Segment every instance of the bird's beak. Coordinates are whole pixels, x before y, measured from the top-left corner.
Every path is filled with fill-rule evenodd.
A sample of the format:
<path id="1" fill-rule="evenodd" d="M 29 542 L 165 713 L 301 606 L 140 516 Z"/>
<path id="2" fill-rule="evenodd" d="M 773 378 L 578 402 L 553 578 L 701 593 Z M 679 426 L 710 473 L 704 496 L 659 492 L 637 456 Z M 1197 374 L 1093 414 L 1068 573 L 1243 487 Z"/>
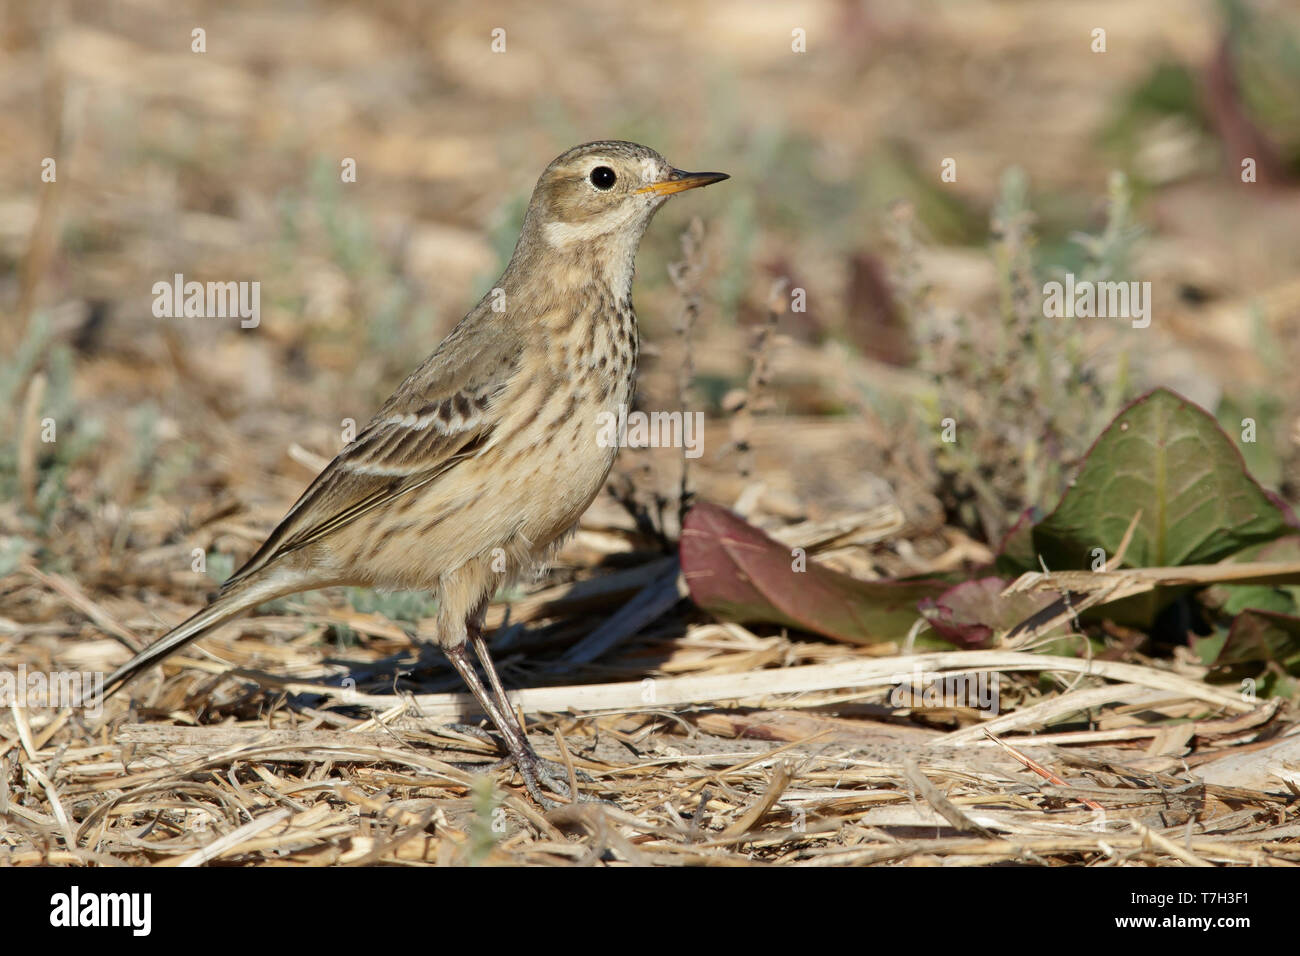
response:
<path id="1" fill-rule="evenodd" d="M 635 192 L 640 194 L 651 193 L 661 196 L 665 196 L 689 189 L 710 185 L 730 178 L 728 174 L 717 172 L 704 172 L 694 173 L 673 169 L 667 179 L 639 188 Z"/>

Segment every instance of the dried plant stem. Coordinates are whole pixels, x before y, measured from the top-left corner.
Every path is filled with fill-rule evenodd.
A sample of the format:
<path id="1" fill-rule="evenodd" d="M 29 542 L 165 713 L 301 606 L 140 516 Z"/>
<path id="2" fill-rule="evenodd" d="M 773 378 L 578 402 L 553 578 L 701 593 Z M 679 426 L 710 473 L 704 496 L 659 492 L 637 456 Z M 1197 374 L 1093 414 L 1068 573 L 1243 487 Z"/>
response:
<path id="1" fill-rule="evenodd" d="M 677 400 L 683 416 L 688 415 L 689 393 L 694 382 L 695 370 L 691 337 L 700 312 L 700 280 L 703 269 L 702 243 L 704 232 L 703 222 L 696 216 L 681 235 L 683 259 L 668 266 L 669 277 L 682 300 L 682 304 L 675 330 L 682 348 L 682 358 L 679 368 L 677 384 Z M 683 448 L 678 507 L 678 522 L 680 527 L 693 495 L 690 478 L 689 460 Z"/>

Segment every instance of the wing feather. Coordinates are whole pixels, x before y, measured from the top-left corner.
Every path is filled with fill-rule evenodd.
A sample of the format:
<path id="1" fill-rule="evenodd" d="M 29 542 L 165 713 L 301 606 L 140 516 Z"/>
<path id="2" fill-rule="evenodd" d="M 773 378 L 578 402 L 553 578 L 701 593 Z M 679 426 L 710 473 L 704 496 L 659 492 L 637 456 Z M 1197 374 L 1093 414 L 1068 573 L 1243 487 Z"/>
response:
<path id="1" fill-rule="evenodd" d="M 499 334 L 470 335 L 470 324 L 477 314 L 472 312 L 427 361 L 407 378 L 355 439 L 316 477 L 254 555 L 222 586 L 224 591 L 284 555 L 325 538 L 378 507 L 422 489 L 489 444 L 500 416 L 495 403 L 520 371 L 522 345 L 517 338 Z"/>

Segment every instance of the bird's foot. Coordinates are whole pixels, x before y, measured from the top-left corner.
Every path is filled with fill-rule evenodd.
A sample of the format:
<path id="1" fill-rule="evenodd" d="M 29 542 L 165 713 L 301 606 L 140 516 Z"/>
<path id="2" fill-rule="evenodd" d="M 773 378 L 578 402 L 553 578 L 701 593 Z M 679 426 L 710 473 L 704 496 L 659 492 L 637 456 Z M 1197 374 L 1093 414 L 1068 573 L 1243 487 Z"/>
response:
<path id="1" fill-rule="evenodd" d="M 569 768 L 561 763 L 541 757 L 529 747 L 523 753 L 513 754 L 494 765 L 492 769 L 497 770 L 512 765 L 521 775 L 526 789 L 535 802 L 546 810 L 552 810 L 562 805 L 544 795 L 544 787 L 570 803 L 609 803 L 603 799 L 580 793 L 575 794 L 570 785 Z M 595 779 L 580 769 L 574 768 L 573 777 L 578 783 L 594 783 Z"/>
<path id="2" fill-rule="evenodd" d="M 526 788 L 533 799 L 546 810 L 552 810 L 559 806 L 559 803 L 545 796 L 543 789 L 543 784 L 568 802 L 573 802 L 574 796 L 565 768 L 559 767 L 550 761 L 546 761 L 534 754 L 531 759 L 514 760 L 515 766 L 521 774 Z"/>
<path id="3" fill-rule="evenodd" d="M 558 804 L 543 795 L 543 785 L 568 802 L 584 802 L 587 798 L 580 793 L 575 794 L 570 784 L 569 770 L 564 764 L 543 758 L 530 748 L 521 754 L 512 755 L 499 763 L 498 768 L 511 764 L 518 770 L 529 793 L 537 803 L 547 809 L 554 809 Z M 575 767 L 572 778 L 578 782 L 592 783 L 594 778 Z"/>
<path id="4" fill-rule="evenodd" d="M 484 773 L 493 774 L 509 768 L 518 771 L 530 796 L 545 809 L 549 810 L 561 805 L 544 796 L 544 790 L 548 789 L 568 802 L 588 802 L 596 799 L 579 793 L 575 800 L 569 781 L 569 770 L 563 763 L 541 757 L 530 747 L 522 753 L 517 755 L 512 753 L 492 763 L 475 763 L 453 762 L 452 766 L 474 773 Z M 458 724 L 454 730 L 495 745 L 501 744 L 498 738 L 481 729 Z M 574 768 L 573 776 L 580 783 L 594 783 L 595 779 L 579 768 Z"/>

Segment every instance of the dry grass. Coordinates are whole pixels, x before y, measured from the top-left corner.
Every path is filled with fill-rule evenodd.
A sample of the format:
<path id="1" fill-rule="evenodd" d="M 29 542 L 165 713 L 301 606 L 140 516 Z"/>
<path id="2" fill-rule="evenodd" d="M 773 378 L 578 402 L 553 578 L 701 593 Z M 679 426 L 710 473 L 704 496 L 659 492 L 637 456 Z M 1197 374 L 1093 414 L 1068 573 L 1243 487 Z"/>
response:
<path id="1" fill-rule="evenodd" d="M 1102 70 L 1085 50 L 1092 11 L 997 1 L 973 23 L 947 5 L 812 3 L 804 9 L 816 56 L 793 60 L 785 16 L 735 0 L 686 31 L 690 3 L 612 23 L 602 2 L 549 18 L 527 3 L 439 5 L 301 3 L 254 17 L 236 8 L 70 3 L 11 10 L 0 136 L 25 147 L 0 156 L 0 331 L 14 350 L 0 365 L 0 672 L 106 671 L 190 612 L 251 551 L 340 442 L 341 421 L 364 418 L 485 287 L 512 239 L 521 201 L 542 163 L 574 141 L 615 134 L 646 140 L 681 165 L 728 169 L 734 179 L 703 204 L 680 267 L 685 211 L 665 210 L 639 259 L 643 407 L 706 410 L 707 454 L 688 468 L 676 450 L 631 450 L 546 577 L 492 604 L 493 652 L 540 752 L 572 767 L 586 801 L 543 812 L 475 730 L 455 673 L 412 640 L 433 607 L 426 598 L 332 590 L 279 602 L 193 646 L 92 715 L 14 706 L 0 713 L 0 865 L 351 865 L 384 864 L 1287 866 L 1300 861 L 1300 714 L 1292 703 L 1247 700 L 1214 683 L 1187 648 L 1158 652 L 1111 622 L 1038 655 L 1012 643 L 977 652 L 917 654 L 912 635 L 866 647 L 715 621 L 685 601 L 674 549 L 684 491 L 724 504 L 813 559 L 864 578 L 968 572 L 990 560 L 993 531 L 1059 484 L 1118 392 L 1166 381 L 1208 405 L 1229 392 L 1270 432 L 1277 482 L 1297 470 L 1295 191 L 1250 194 L 1188 162 L 1218 147 L 1179 128 L 1152 131 L 1142 147 L 1184 173 L 1150 181 L 1133 217 L 1155 223 L 1131 265 L 1156 284 L 1165 312 L 1150 338 L 1032 326 L 1029 252 L 1055 263 L 1069 232 L 1104 230 L 1110 157 L 1095 142 L 1114 105 L 1150 69 L 1149 50 L 1200 64 L 1214 48 L 1213 21 L 1120 1 L 1103 6 L 1117 41 Z M 145 291 L 178 271 L 189 277 L 262 280 L 264 318 L 255 335 L 215 322 L 154 320 Z M 998 717 L 949 701 L 911 708 L 890 697 L 914 671 L 1000 675 Z M 922 350 L 915 364 L 868 356 L 854 344 L 879 333 L 870 277 L 881 266 Z M 971 461 L 937 458 L 932 426 L 948 413 L 989 424 Z M 1015 163 L 1026 167 L 1043 219 L 1008 204 L 998 177 Z M 1029 417 L 1059 430 L 1060 445 L 1027 454 L 1019 410 L 1038 400 Z M 60 156 L 59 189 L 33 190 L 31 173 L 45 154 Z M 514 53 L 485 67 L 486 36 L 505 22 Z M 1063 376 L 1039 359 L 1065 350 L 1097 379 Z M 198 18 L 213 50 L 200 62 L 181 43 Z M 361 177 L 351 193 L 336 183 L 338 157 L 357 156 Z M 940 157 L 961 157 L 955 188 L 931 185 Z M 980 247 L 992 213 L 1002 229 L 992 257 Z M 792 288 L 808 292 L 808 314 L 783 311 Z M 708 70 L 662 70 L 662 62 L 711 64 Z M 44 419 L 58 423 L 58 442 L 41 442 Z M 1002 341 L 993 359 L 969 346 Z"/>
<path id="2" fill-rule="evenodd" d="M 602 799 L 543 812 L 529 802 L 490 746 L 450 722 L 472 713 L 472 700 L 460 693 L 412 693 L 414 688 L 455 687 L 454 675 L 431 655 L 415 655 L 400 629 L 381 616 L 319 605 L 303 614 L 258 617 L 206 640 L 171 663 L 96 716 L 13 708 L 0 724 L 4 857 L 9 863 L 299 865 L 394 863 L 748 865 L 910 864 L 1287 865 L 1300 859 L 1296 788 L 1296 713 L 1279 701 L 1252 703 L 1203 683 L 1199 669 L 1185 663 L 1094 661 L 999 650 L 881 657 L 879 649 L 832 646 L 708 622 L 683 606 L 597 665 L 553 670 L 559 651 L 665 568 L 657 561 L 590 580 L 579 600 L 518 601 L 519 618 L 496 642 L 507 683 L 535 688 L 515 694 L 538 750 L 587 774 L 581 793 Z M 104 607 L 69 582 L 29 570 L 10 579 L 5 597 L 47 623 L 9 624 L 24 641 L 6 649 L 6 665 L 49 666 L 51 652 L 89 661 L 120 657 L 130 615 Z M 965 706 L 898 707 L 889 694 L 914 673 L 999 673 L 1002 714 L 990 722 Z M 318 639 L 324 628 L 344 624 L 366 640 L 340 649 Z M 1214 771 L 1218 761 L 1259 753 L 1257 766 L 1233 768 L 1225 785 Z M 121 636 L 89 640 L 96 627 Z"/>

